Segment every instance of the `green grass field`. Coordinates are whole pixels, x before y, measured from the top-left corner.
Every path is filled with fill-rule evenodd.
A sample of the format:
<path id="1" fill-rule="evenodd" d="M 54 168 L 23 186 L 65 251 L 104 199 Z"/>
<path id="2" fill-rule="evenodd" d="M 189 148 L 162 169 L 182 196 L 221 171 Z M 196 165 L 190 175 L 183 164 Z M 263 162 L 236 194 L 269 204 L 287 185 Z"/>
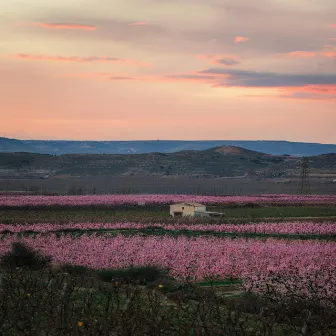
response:
<path id="1" fill-rule="evenodd" d="M 323 217 L 336 216 L 336 206 L 265 206 L 263 207 L 248 207 L 226 208 L 221 208 L 209 207 L 209 211 L 213 211 L 224 212 L 227 217 L 236 218 L 266 218 L 303 217 Z"/>
<path id="2" fill-rule="evenodd" d="M 0 209 L 0 223 L 5 224 L 46 223 L 90 222 L 119 222 L 123 221 L 146 222 L 174 222 L 178 219 L 171 218 L 169 214 L 169 207 L 120 208 L 122 209 L 114 208 L 91 208 L 54 208 L 50 209 L 46 208 L 30 209 Z M 224 212 L 225 216 L 221 218 L 194 218 L 193 221 L 202 222 L 215 222 L 226 223 L 231 222 L 266 221 L 271 221 L 303 219 L 330 220 L 336 219 L 336 206 L 270 206 L 268 207 L 249 207 L 223 208 L 209 207 L 208 209 L 214 211 Z M 183 217 L 182 221 L 189 221 Z"/>

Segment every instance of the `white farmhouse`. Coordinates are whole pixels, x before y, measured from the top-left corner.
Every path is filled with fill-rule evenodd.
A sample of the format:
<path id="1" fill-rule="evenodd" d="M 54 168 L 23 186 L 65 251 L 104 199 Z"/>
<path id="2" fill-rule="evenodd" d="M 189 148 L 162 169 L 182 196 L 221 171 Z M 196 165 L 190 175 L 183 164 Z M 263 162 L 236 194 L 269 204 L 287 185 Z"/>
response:
<path id="1" fill-rule="evenodd" d="M 170 208 L 170 215 L 174 217 L 177 216 L 195 216 L 195 212 L 205 212 L 206 210 L 206 206 L 198 203 L 192 202 L 188 203 L 186 202 L 184 203 L 180 203 L 171 205 Z"/>
<path id="2" fill-rule="evenodd" d="M 187 216 L 191 217 L 198 216 L 218 216 L 225 215 L 222 213 L 206 211 L 206 206 L 202 204 L 193 202 L 182 202 L 184 203 L 179 203 L 171 205 L 170 208 L 170 215 L 174 217 L 183 217 Z"/>

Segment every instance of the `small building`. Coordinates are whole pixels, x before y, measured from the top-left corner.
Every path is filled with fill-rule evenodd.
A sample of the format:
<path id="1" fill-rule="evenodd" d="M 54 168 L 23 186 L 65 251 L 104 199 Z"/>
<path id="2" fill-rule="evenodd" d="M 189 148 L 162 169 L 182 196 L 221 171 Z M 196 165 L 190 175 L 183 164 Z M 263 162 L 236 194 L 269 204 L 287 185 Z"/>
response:
<path id="1" fill-rule="evenodd" d="M 206 210 L 206 206 L 202 204 L 193 202 L 184 202 L 182 203 L 174 204 L 170 206 L 170 215 L 174 217 L 183 217 L 188 216 L 193 217 L 198 216 L 211 217 L 215 217 L 225 215 L 222 213 L 208 211 Z"/>
<path id="2" fill-rule="evenodd" d="M 198 203 L 192 202 L 184 202 L 182 203 L 174 204 L 170 206 L 170 215 L 174 217 L 177 216 L 195 216 L 195 212 L 197 213 L 206 211 L 206 206 Z"/>

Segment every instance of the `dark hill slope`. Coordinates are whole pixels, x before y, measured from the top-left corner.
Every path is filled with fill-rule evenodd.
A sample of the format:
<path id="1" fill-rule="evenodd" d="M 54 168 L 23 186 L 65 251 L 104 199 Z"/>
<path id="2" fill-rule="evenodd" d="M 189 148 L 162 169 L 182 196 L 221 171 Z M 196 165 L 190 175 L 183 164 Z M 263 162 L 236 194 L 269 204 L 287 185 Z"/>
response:
<path id="1" fill-rule="evenodd" d="M 163 176 L 169 175 L 178 176 L 227 177 L 259 176 L 264 177 L 290 176 L 297 174 L 300 162 L 299 158 L 284 156 L 275 156 L 245 149 L 234 146 L 222 146 L 202 151 L 183 151 L 174 153 L 122 154 L 70 154 L 58 156 L 27 153 L 0 153 L 0 178 L 22 178 L 66 176 Z M 310 167 L 316 172 L 336 172 L 336 154 L 328 154 L 314 157 L 310 157 Z"/>

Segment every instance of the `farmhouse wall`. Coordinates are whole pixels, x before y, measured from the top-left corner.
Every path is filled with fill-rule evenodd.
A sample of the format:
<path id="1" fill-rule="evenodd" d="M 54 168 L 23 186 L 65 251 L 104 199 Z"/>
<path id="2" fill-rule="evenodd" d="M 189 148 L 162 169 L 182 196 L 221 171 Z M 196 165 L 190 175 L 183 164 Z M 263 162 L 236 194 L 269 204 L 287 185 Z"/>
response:
<path id="1" fill-rule="evenodd" d="M 205 212 L 206 210 L 206 206 L 201 205 L 197 205 L 185 203 L 178 203 L 180 204 L 175 204 L 170 206 L 170 215 L 174 216 L 174 213 L 177 212 L 181 212 L 182 214 L 182 216 L 193 216 L 195 215 L 195 211 L 200 212 Z"/>

